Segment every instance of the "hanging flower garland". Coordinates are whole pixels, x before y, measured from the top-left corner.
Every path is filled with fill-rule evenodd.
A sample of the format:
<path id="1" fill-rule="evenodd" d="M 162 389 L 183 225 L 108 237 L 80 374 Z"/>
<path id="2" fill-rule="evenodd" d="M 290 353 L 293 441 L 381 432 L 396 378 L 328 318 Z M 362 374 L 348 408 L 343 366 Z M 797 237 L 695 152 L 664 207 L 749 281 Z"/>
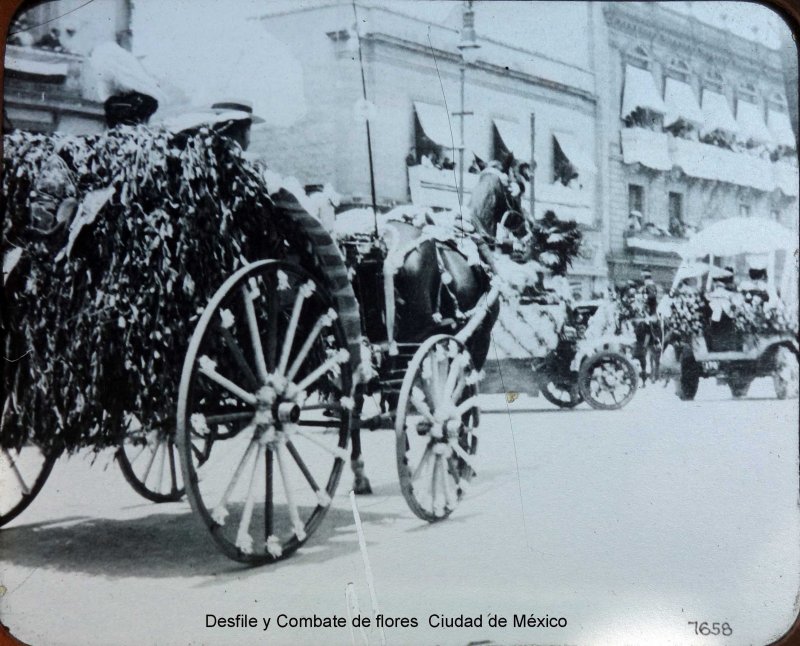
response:
<path id="1" fill-rule="evenodd" d="M 131 416 L 152 427 L 171 428 L 183 354 L 199 314 L 221 283 L 238 267 L 291 244 L 292 232 L 276 231 L 281 221 L 260 174 L 243 160 L 238 146 L 203 129 L 183 136 L 139 126 L 121 127 L 95 136 L 75 137 L 15 132 L 4 137 L 3 193 L 6 215 L 3 225 L 3 251 L 21 249 L 5 280 L 2 324 L 6 356 L 19 360 L 5 364 L 4 385 L 10 407 L 4 415 L 0 446 L 16 446 L 29 439 L 59 450 L 115 444 Z"/>

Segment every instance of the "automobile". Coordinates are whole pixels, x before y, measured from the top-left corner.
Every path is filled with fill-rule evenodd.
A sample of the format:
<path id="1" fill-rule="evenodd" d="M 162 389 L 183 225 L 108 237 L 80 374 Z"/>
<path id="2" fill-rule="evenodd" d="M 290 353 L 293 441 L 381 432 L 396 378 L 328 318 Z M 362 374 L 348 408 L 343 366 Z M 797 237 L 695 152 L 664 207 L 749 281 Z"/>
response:
<path id="1" fill-rule="evenodd" d="M 796 236 L 774 221 L 754 218 L 728 218 L 711 224 L 693 236 L 681 251 L 682 261 L 677 271 L 669 294 L 659 302 L 658 313 L 663 322 L 664 336 L 661 375 L 673 375 L 677 396 L 683 400 L 694 400 L 701 378 L 715 377 L 718 383 L 727 384 L 734 399 L 746 396 L 753 379 L 772 376 L 777 399 L 798 396 L 798 352 L 797 263 Z M 736 277 L 744 266 L 749 266 L 747 278 L 736 283 Z M 779 268 L 783 278 L 778 282 Z"/>

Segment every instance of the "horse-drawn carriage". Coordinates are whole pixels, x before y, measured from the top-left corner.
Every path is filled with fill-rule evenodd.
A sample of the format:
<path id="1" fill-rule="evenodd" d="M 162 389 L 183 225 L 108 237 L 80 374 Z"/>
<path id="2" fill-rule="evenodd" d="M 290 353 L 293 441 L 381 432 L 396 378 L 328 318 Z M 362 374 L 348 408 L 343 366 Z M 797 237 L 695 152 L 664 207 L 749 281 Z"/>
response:
<path id="1" fill-rule="evenodd" d="M 349 454 L 357 493 L 370 491 L 361 454 L 360 429 L 391 428 L 396 434 L 397 467 L 402 492 L 414 514 L 430 522 L 445 518 L 457 507 L 475 471 L 479 414 L 476 391 L 503 289 L 482 246 L 486 241 L 460 215 L 447 222 L 412 213 L 395 213 L 347 230 L 357 218 L 351 213 L 333 235 L 311 213 L 304 190 L 243 159 L 239 147 L 205 128 L 178 134 L 137 125 L 83 138 L 14 133 L 5 139 L 4 308 L 5 357 L 0 435 L 1 526 L 20 514 L 40 491 L 58 456 L 84 449 L 117 446 L 116 457 L 126 478 L 141 495 L 158 502 L 179 500 L 184 494 L 220 549 L 230 558 L 249 563 L 267 563 L 288 556 L 309 538 L 327 511 Z M 499 247 L 527 253 L 534 233 L 510 224 L 507 185 L 490 171 L 482 179 L 493 199 L 474 207 L 492 231 L 512 229 L 517 243 Z M 589 361 L 580 385 L 588 400 L 617 383 L 621 354 L 602 352 Z M 380 410 L 366 419 L 363 404 L 368 395 L 380 395 Z M 588 355 L 575 343 L 572 361 Z"/>
<path id="2" fill-rule="evenodd" d="M 745 397 L 754 378 L 772 376 L 777 398 L 797 397 L 798 391 L 798 354 L 796 237 L 774 222 L 747 218 L 732 218 L 709 225 L 690 240 L 683 251 L 683 261 L 676 274 L 671 292 L 659 305 L 659 313 L 664 321 L 665 337 L 661 373 L 674 376 L 677 397 L 691 401 L 697 393 L 700 377 L 716 377 L 718 382 L 728 386 L 734 398 Z M 735 268 L 748 266 L 751 277 L 736 286 L 734 280 Z M 777 258 L 781 254 L 783 278 L 779 283 Z"/>
<path id="3" fill-rule="evenodd" d="M 395 246 L 389 250 L 382 235 L 335 239 L 301 205 L 304 196 L 266 182 L 260 169 L 243 161 L 234 145 L 206 130 L 179 136 L 141 127 L 116 129 L 87 139 L 16 134 L 6 138 L 4 192 L 9 214 L 3 237 L 14 262 L 4 263 L 4 308 L 5 356 L 18 359 L 5 365 L 0 451 L 3 487 L 0 521 L 4 525 L 23 511 L 40 491 L 59 455 L 88 447 L 101 448 L 119 443 L 118 460 L 136 490 L 154 501 L 178 500 L 184 493 L 221 550 L 232 559 L 260 564 L 288 556 L 307 540 L 329 508 L 348 454 L 356 477 L 355 490 L 369 489 L 361 456 L 359 429 L 389 426 L 396 431 L 398 470 L 402 492 L 415 514 L 431 522 L 447 517 L 458 504 L 473 473 L 476 448 L 478 368 L 486 355 L 497 291 L 457 242 L 424 235 L 420 227 L 400 222 L 394 224 Z M 364 396 L 379 392 L 382 408 L 373 418 L 361 420 Z M 396 284 L 389 299 L 375 298 L 374 281 L 381 274 Z"/>

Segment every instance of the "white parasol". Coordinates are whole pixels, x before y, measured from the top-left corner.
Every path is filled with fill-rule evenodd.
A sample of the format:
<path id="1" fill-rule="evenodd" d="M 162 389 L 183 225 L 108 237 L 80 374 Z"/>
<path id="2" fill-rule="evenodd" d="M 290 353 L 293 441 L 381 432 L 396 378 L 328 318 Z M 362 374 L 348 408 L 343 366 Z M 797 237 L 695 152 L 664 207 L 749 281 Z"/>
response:
<path id="1" fill-rule="evenodd" d="M 731 276 L 731 272 L 713 265 L 701 262 L 692 262 L 684 261 L 678 269 L 673 282 L 677 284 L 686 279 L 704 276 L 710 271 L 712 279 Z"/>
<path id="2" fill-rule="evenodd" d="M 263 21 L 247 15 L 257 9 L 255 3 L 224 3 L 205 0 L 137 0 L 133 9 L 134 53 L 151 73 L 177 89 L 191 106 L 209 106 L 228 97 L 236 97 L 252 103 L 253 113 L 262 117 L 272 126 L 287 127 L 304 117 L 307 111 L 302 66 L 287 45 L 269 32 Z"/>
<path id="3" fill-rule="evenodd" d="M 719 257 L 743 254 L 759 254 L 796 247 L 796 237 L 789 231 L 775 222 L 767 219 L 734 217 L 716 222 L 706 227 L 691 238 L 680 252 L 684 258 L 697 258 L 708 255 Z"/>

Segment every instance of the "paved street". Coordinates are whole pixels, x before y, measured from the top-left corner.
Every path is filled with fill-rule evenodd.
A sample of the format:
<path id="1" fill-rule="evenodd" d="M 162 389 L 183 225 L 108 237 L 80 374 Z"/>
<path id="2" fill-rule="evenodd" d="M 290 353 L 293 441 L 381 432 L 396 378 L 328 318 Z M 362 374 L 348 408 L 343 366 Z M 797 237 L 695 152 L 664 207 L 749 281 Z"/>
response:
<path id="1" fill-rule="evenodd" d="M 722 644 L 722 638 L 695 636 L 693 622 L 727 622 L 733 634 L 724 643 L 766 643 L 786 630 L 793 619 L 800 582 L 800 524 L 798 520 L 798 401 L 775 401 L 770 380 L 756 380 L 747 399 L 733 402 L 727 390 L 705 380 L 695 402 L 679 402 L 670 387 L 648 386 L 621 412 L 598 412 L 584 405 L 573 411 L 558 411 L 542 399 L 523 396 L 507 406 L 502 396 L 484 396 L 479 454 L 481 470 L 467 498 L 448 521 L 430 526 L 416 519 L 407 508 L 396 481 L 393 433 L 375 432 L 365 438 L 365 455 L 375 494 L 358 500 L 380 611 L 390 617 L 416 617 L 420 627 L 384 631 L 387 644 L 547 643 Z M 306 547 L 284 563 L 252 569 L 243 568 L 218 554 L 186 503 L 156 505 L 143 500 L 127 485 L 108 452 L 62 459 L 34 505 L 0 533 L 0 579 L 7 591 L 0 601 L 1 618 L 20 638 L 32 644 L 188 643 L 351 644 L 350 629 L 295 629 L 275 627 L 276 616 L 346 615 L 346 585 L 352 581 L 362 613 L 370 614 L 371 602 L 348 496 L 350 474 L 346 474 L 330 513 Z M 430 628 L 430 614 L 483 616 L 483 628 Z M 258 618 L 259 628 L 205 628 L 206 613 L 229 617 L 242 613 Z M 564 628 L 512 627 L 513 615 L 567 618 Z M 509 618 L 507 629 L 487 626 L 491 612 Z M 370 645 L 380 643 L 378 632 L 366 630 Z M 272 617 L 270 629 L 264 633 L 260 617 Z"/>

